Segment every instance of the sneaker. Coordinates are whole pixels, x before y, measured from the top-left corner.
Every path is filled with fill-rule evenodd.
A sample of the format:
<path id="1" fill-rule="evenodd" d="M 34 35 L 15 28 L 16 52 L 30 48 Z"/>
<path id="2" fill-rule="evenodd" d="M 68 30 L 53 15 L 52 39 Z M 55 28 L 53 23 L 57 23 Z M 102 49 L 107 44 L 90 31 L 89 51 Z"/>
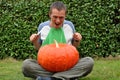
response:
<path id="1" fill-rule="evenodd" d="M 49 77 L 42 77 L 38 76 L 36 80 L 53 80 Z"/>
<path id="2" fill-rule="evenodd" d="M 53 80 L 49 77 L 43 77 L 42 80 Z"/>
<path id="3" fill-rule="evenodd" d="M 37 80 L 41 80 L 43 79 L 39 76 L 35 79 Z"/>

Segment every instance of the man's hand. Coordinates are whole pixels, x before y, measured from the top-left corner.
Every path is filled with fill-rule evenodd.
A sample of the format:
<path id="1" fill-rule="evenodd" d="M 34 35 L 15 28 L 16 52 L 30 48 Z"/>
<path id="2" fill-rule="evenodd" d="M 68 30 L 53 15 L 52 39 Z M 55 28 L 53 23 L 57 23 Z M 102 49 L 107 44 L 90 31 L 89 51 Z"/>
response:
<path id="1" fill-rule="evenodd" d="M 38 41 L 40 37 L 40 35 L 36 34 L 32 34 L 30 37 L 30 41 L 33 43 L 34 47 L 38 50 L 41 45 Z"/>
<path id="2" fill-rule="evenodd" d="M 81 34 L 77 32 L 73 34 L 73 44 L 72 42 L 73 46 L 78 47 L 82 38 Z"/>
<path id="3" fill-rule="evenodd" d="M 34 42 L 39 41 L 37 40 L 41 37 L 37 34 L 32 34 L 30 37 L 30 41 L 34 43 Z"/>
<path id="4" fill-rule="evenodd" d="M 74 32 L 73 39 L 76 41 L 80 41 L 82 38 L 81 34 L 77 32 L 75 34 Z"/>

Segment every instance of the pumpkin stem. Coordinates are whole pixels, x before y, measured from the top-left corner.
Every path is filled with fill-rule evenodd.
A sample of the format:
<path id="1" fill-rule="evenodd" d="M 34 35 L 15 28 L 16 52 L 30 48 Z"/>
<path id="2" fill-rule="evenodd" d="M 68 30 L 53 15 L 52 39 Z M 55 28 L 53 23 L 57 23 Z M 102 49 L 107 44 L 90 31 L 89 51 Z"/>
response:
<path id="1" fill-rule="evenodd" d="M 54 39 L 55 45 L 56 43 L 56 48 L 59 48 L 58 42 Z"/>

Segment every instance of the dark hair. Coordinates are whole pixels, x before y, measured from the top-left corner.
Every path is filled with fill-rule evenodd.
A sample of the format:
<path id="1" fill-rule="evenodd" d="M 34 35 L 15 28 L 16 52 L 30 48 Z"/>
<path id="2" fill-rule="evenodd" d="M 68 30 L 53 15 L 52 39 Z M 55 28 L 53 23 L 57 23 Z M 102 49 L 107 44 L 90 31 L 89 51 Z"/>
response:
<path id="1" fill-rule="evenodd" d="M 52 11 L 53 8 L 54 10 L 54 8 L 60 11 L 61 10 L 65 10 L 66 13 L 67 11 L 67 9 L 63 2 L 57 1 L 53 3 L 52 4 L 50 7 L 50 15 Z"/>

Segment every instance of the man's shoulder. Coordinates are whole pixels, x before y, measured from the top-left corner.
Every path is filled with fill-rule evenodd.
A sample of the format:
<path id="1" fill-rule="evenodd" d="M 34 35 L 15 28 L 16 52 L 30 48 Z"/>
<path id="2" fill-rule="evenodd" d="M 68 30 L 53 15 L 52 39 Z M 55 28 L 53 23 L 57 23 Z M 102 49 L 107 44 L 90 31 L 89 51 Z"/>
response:
<path id="1" fill-rule="evenodd" d="M 49 27 L 50 21 L 47 21 L 40 23 L 38 27 L 38 31 L 39 31 L 44 27 L 46 26 L 46 28 Z"/>
<path id="2" fill-rule="evenodd" d="M 72 28 L 74 28 L 74 25 L 71 21 L 65 20 L 64 23 L 63 27 L 64 25 L 68 25 Z"/>
<path id="3" fill-rule="evenodd" d="M 66 28 L 71 28 L 73 32 L 75 32 L 75 28 L 73 23 L 71 21 L 65 20 L 64 23 L 63 27 Z"/>
<path id="4" fill-rule="evenodd" d="M 72 22 L 68 20 L 64 20 L 64 24 L 71 24 L 69 25 L 73 24 L 72 25 L 74 24 Z"/>

